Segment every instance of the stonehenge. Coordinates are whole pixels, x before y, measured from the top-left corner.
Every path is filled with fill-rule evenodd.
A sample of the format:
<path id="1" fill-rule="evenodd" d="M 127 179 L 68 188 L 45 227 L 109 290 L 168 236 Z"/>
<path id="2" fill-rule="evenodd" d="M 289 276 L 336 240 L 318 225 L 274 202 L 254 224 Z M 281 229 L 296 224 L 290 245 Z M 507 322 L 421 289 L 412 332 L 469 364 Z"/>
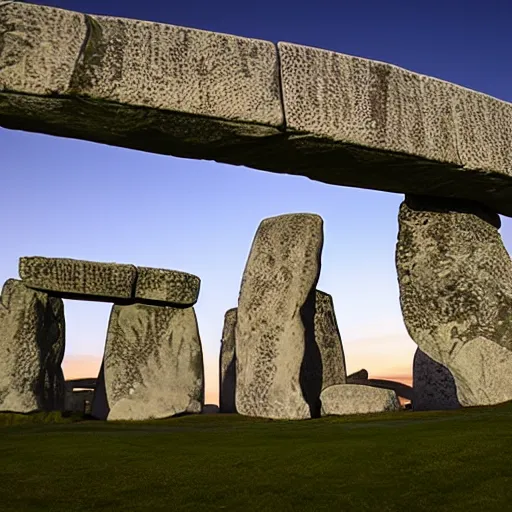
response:
<path id="1" fill-rule="evenodd" d="M 317 289 L 323 240 L 323 220 L 316 214 L 290 214 L 266 219 L 260 224 L 244 271 L 237 307 L 226 314 L 219 365 L 220 411 L 275 418 L 300 419 L 359 411 L 394 410 L 396 394 L 412 396 L 414 410 L 489 405 L 512 400 L 512 263 L 499 235 L 500 215 L 512 216 L 512 103 L 389 64 L 296 44 L 264 41 L 152 22 L 87 14 L 22 2 L 0 2 L 0 127 L 72 138 L 186 158 L 204 159 L 278 173 L 300 175 L 319 182 L 405 194 L 398 216 L 396 263 L 402 313 L 408 333 L 418 346 L 413 365 L 413 388 L 369 377 L 363 370 L 347 377 L 343 348 L 331 296 Z M 26 412 L 64 408 L 66 392 L 61 366 L 65 343 L 63 299 L 113 302 L 103 362 L 95 387 L 91 413 L 98 418 L 138 419 L 201 412 L 204 402 L 204 375 L 201 344 L 194 309 L 201 288 L 198 276 L 172 270 L 59 258 L 21 257 L 18 279 L 5 282 L 0 305 L 0 411 Z"/>
<path id="2" fill-rule="evenodd" d="M 0 311 L 0 350 L 4 355 L 0 364 L 0 411 L 27 412 L 42 410 L 76 410 L 79 399 L 72 391 L 77 387 L 95 388 L 86 398 L 92 398 L 91 413 L 95 418 L 113 420 L 135 420 L 167 417 L 185 413 L 200 413 L 204 403 L 204 375 L 202 347 L 193 305 L 197 302 L 200 285 L 199 277 L 178 271 L 112 263 L 95 262 L 63 258 L 21 257 L 19 265 L 20 280 L 8 280 L 3 289 Z M 104 359 L 97 379 L 79 379 L 65 383 L 61 367 L 65 343 L 63 298 L 113 302 L 107 335 Z"/>
<path id="3" fill-rule="evenodd" d="M 512 276 L 512 261 L 503 244 L 499 231 L 500 219 L 497 214 L 480 205 L 461 200 L 407 196 L 400 206 L 396 260 L 402 313 L 409 335 L 427 356 L 447 369 L 453 377 L 458 401 L 462 406 L 492 405 L 512 399 Z M 443 378 L 449 387 L 449 380 L 441 374 L 437 377 L 429 376 L 431 380 Z M 430 372 L 435 371 L 431 363 Z"/>

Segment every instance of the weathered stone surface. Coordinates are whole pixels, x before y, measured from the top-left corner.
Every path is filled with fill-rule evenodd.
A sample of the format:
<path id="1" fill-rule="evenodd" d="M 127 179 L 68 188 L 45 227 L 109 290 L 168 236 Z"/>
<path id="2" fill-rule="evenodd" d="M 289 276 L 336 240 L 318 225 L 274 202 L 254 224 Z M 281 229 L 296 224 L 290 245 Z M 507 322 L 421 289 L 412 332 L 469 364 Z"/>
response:
<path id="1" fill-rule="evenodd" d="M 417 411 L 426 410 L 444 410 L 460 408 L 461 406 L 457 397 L 457 388 L 452 374 L 445 366 L 435 361 L 419 349 L 417 349 L 413 361 L 413 396 L 412 401 L 413 409 Z"/>
<path id="2" fill-rule="evenodd" d="M 411 337 L 425 354 L 448 369 L 455 379 L 458 400 L 463 406 L 496 404 L 512 399 L 512 275 L 512 262 L 499 235 L 500 217 L 473 203 L 413 196 L 407 196 L 400 208 L 396 261 L 400 291 L 400 300 L 405 324 Z"/>
<path id="3" fill-rule="evenodd" d="M 512 217 L 512 105 L 473 91 L 380 62 L 287 43 L 277 44 L 205 31 L 128 19 L 85 15 L 37 5 L 14 2 L 0 6 L 0 126 L 76 138 L 174 156 L 213 160 L 269 171 L 302 175 L 327 183 L 405 193 L 460 197 L 479 201 L 501 213 Z"/>
<path id="4" fill-rule="evenodd" d="M 24 413 L 40 410 L 62 410 L 65 396 L 64 379 L 61 367 L 65 345 L 65 328 L 63 300 L 51 297 L 44 293 L 32 290 L 23 285 L 21 281 L 10 279 L 3 286 L 0 305 L 0 411 L 8 411 Z"/>
<path id="5" fill-rule="evenodd" d="M 345 360 L 341 337 L 336 319 L 332 297 L 328 294 L 316 289 L 315 312 L 314 322 L 315 330 L 315 340 L 321 355 L 321 371 L 322 385 L 321 390 L 333 385 L 346 383 L 346 369 Z"/>
<path id="6" fill-rule="evenodd" d="M 83 14 L 60 9 L 13 2 L 0 6 L 0 91 L 15 91 L 19 94 L 38 95 L 64 94 L 67 92 L 87 29 Z"/>
<path id="7" fill-rule="evenodd" d="M 236 387 L 236 366 L 235 343 L 235 333 L 237 317 L 237 308 L 232 308 L 226 312 L 224 319 L 224 323 L 221 344 L 219 362 L 219 404 L 220 412 L 225 413 L 236 413 L 235 395 Z"/>
<path id="8" fill-rule="evenodd" d="M 362 369 L 358 371 L 351 374 L 347 376 L 346 380 L 347 382 L 345 383 L 351 383 L 352 380 L 364 380 L 368 379 L 368 372 L 366 369 Z"/>
<path id="9" fill-rule="evenodd" d="M 19 273 L 25 285 L 39 290 L 46 291 L 64 298 L 84 298 L 111 301 L 118 299 L 131 299 L 136 277 L 136 267 L 131 265 L 95 262 L 65 258 L 49 258 L 37 257 L 21 257 L 19 263 Z"/>
<path id="10" fill-rule="evenodd" d="M 352 384 L 362 385 L 385 389 L 389 389 L 395 392 L 397 396 L 409 400 L 413 400 L 413 388 L 403 383 L 386 379 L 356 379 L 352 378 L 349 383 L 347 377 L 347 383 Z"/>
<path id="11" fill-rule="evenodd" d="M 235 338 L 237 363 L 236 380 L 236 408 L 239 414 L 271 418 L 294 419 L 308 418 L 319 413 L 319 397 L 322 381 L 317 369 L 322 360 L 314 336 L 315 290 L 319 275 L 321 252 L 323 244 L 323 220 L 316 214 L 291 214 L 264 219 L 257 230 L 243 276 L 239 298 Z"/>
<path id="12" fill-rule="evenodd" d="M 344 384 L 332 386 L 323 390 L 320 396 L 322 407 L 322 416 L 331 415 L 363 414 L 390 411 L 395 411 L 400 409 L 399 402 L 395 392 L 391 390 L 361 385 Z"/>
<path id="13" fill-rule="evenodd" d="M 194 308 L 179 308 L 135 304 L 126 306 L 113 305 L 109 323 L 104 358 L 104 378 L 109 411 L 107 420 L 138 420 L 169 417 L 181 413 L 200 413 L 204 402 L 204 376 L 202 351 Z"/>
<path id="14" fill-rule="evenodd" d="M 91 403 L 93 399 L 94 391 L 89 389 L 85 390 L 67 391 L 66 396 L 64 410 L 73 412 L 84 413 L 86 412 L 86 402 Z"/>
<path id="15" fill-rule="evenodd" d="M 200 288 L 200 280 L 197 276 L 180 271 L 161 269 L 146 267 L 137 267 L 137 275 L 134 298 L 157 302 L 166 303 L 170 305 L 191 306 L 197 302 Z"/>
<path id="16" fill-rule="evenodd" d="M 107 397 L 106 390 L 105 378 L 104 369 L 104 359 L 103 359 L 98 376 L 95 387 L 93 396 L 92 405 L 91 415 L 97 419 L 106 420 L 108 416 L 110 410 Z"/>
<path id="17" fill-rule="evenodd" d="M 300 132 L 299 146 L 314 146 L 315 137 L 326 147 L 330 144 L 339 148 L 338 163 L 340 168 L 334 179 L 322 168 L 320 181 L 333 182 L 366 188 L 371 178 L 370 187 L 399 192 L 467 198 L 481 201 L 508 215 L 512 211 L 501 200 L 495 201 L 490 196 L 508 195 L 500 185 L 507 187 L 512 175 L 512 105 L 488 96 L 441 80 L 411 72 L 393 65 L 315 48 L 280 42 L 278 48 L 280 57 L 284 107 L 287 130 Z M 473 171 L 497 171 L 500 175 L 482 181 Z M 368 176 L 363 170 L 373 171 L 380 163 L 380 176 L 373 172 Z M 358 149 L 371 148 L 382 153 L 366 153 Z M 347 174 L 354 172 L 356 161 L 359 179 Z M 395 166 L 382 173 L 382 164 Z M 401 159 L 400 155 L 409 156 L 409 161 Z M 393 152 L 395 163 L 388 152 Z M 350 164 L 345 170 L 341 164 Z"/>

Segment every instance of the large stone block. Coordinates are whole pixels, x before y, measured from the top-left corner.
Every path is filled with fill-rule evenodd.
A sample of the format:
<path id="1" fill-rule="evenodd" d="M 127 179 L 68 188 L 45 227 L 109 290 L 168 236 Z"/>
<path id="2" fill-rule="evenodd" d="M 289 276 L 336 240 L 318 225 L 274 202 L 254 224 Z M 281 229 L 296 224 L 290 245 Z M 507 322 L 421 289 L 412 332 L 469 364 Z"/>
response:
<path id="1" fill-rule="evenodd" d="M 437 79 L 420 75 L 389 64 L 284 42 L 279 44 L 183 27 L 122 18 L 86 15 L 48 7 L 17 2 L 0 4 L 0 126 L 76 138 L 174 156 L 211 160 L 281 173 L 297 174 L 332 184 L 406 193 L 458 197 L 479 201 L 507 216 L 512 214 L 512 104 Z"/>
<path id="2" fill-rule="evenodd" d="M 23 285 L 21 281 L 10 279 L 5 284 L 2 291 L 0 306 L 0 411 L 9 411 L 23 413 L 41 410 L 62 410 L 64 406 L 65 392 L 63 373 L 61 367 L 65 345 L 65 325 L 63 300 L 51 297 L 45 293 L 32 290 Z"/>
<path id="3" fill-rule="evenodd" d="M 450 371 L 443 365 L 435 361 L 419 349 L 417 349 L 413 360 L 413 394 L 412 403 L 413 409 L 418 411 L 425 410 L 442 410 L 455 409 L 461 407 L 457 397 L 457 389 L 454 378 Z"/>
<path id="4" fill-rule="evenodd" d="M 512 275 L 512 262 L 504 246 L 498 230 L 500 226 L 499 216 L 474 203 L 414 196 L 407 196 L 400 208 L 396 261 L 400 291 L 400 301 L 406 327 L 411 337 L 425 354 L 448 369 L 454 377 L 459 403 L 464 406 L 497 404 L 512 399 Z"/>
<path id="5" fill-rule="evenodd" d="M 347 384 L 353 384 L 362 385 L 385 389 L 389 389 L 395 392 L 398 397 L 401 397 L 407 400 L 413 400 L 413 388 L 401 382 L 394 381 L 385 379 L 363 379 L 347 378 Z"/>
<path id="6" fill-rule="evenodd" d="M 149 302 L 165 303 L 169 305 L 184 306 L 192 306 L 197 302 L 200 288 L 200 280 L 197 276 L 183 272 L 172 270 L 161 269 L 139 266 L 137 269 L 137 276 L 134 297 L 138 302 L 142 300 Z"/>
<path id="7" fill-rule="evenodd" d="M 332 297 L 328 294 L 316 289 L 315 312 L 314 322 L 315 330 L 315 340 L 320 352 L 321 360 L 321 369 L 322 389 L 335 385 L 346 383 L 346 371 L 345 358 L 340 333 L 336 319 Z"/>
<path id="8" fill-rule="evenodd" d="M 236 413 L 235 393 L 236 389 L 236 365 L 235 342 L 235 335 L 237 316 L 237 308 L 232 308 L 225 313 L 219 360 L 219 408 L 221 413 Z"/>
<path id="9" fill-rule="evenodd" d="M 369 375 L 367 370 L 366 369 L 362 369 L 358 371 L 351 374 L 347 376 L 346 381 L 347 383 L 351 383 L 352 380 L 367 380 Z"/>
<path id="10" fill-rule="evenodd" d="M 237 363 L 236 378 L 236 409 L 240 414 L 270 418 L 295 419 L 308 418 L 319 413 L 318 399 L 322 383 L 318 368 L 321 358 L 314 336 L 315 290 L 319 275 L 321 254 L 323 243 L 323 220 L 316 214 L 291 214 L 264 219 L 257 230 L 243 275 L 239 298 L 235 338 Z"/>
<path id="11" fill-rule="evenodd" d="M 305 171 L 308 177 L 332 183 L 398 192 L 466 198 L 480 201 L 509 216 L 512 209 L 496 196 L 502 195 L 512 176 L 512 105 L 483 94 L 431 77 L 418 74 L 390 64 L 300 45 L 280 42 L 278 46 L 280 59 L 283 100 L 287 131 L 301 134 L 295 139 L 292 134 L 289 139 L 296 152 L 306 157 L 289 163 L 298 175 Z M 484 171 L 494 171 L 499 173 L 485 180 Z M 316 156 L 316 172 L 310 170 Z"/>
<path id="12" fill-rule="evenodd" d="M 204 402 L 204 375 L 202 350 L 194 308 L 178 308 L 137 304 L 125 306 L 113 305 L 109 323 L 103 363 L 104 380 L 109 411 L 107 420 L 141 420 L 153 418 L 163 418 L 183 413 L 200 413 Z M 102 407 L 101 396 L 97 400 Z M 95 411 L 93 403 L 93 415 Z"/>
<path id="13" fill-rule="evenodd" d="M 34 95 L 55 95 L 67 93 L 87 30 L 84 14 L 65 10 L 16 2 L 1 2 L 0 7 L 0 91 L 15 91 L 19 94 Z"/>
<path id="14" fill-rule="evenodd" d="M 19 262 L 19 273 L 25 285 L 39 290 L 51 292 L 64 298 L 86 298 L 90 300 L 99 300 L 114 301 L 118 299 L 131 299 L 137 275 L 136 267 L 131 265 L 95 262 L 65 258 L 22 257 Z"/>
<path id="15" fill-rule="evenodd" d="M 400 404 L 395 392 L 391 390 L 370 386 L 351 384 L 343 384 L 330 387 L 323 390 L 320 396 L 322 416 L 331 415 L 364 414 L 391 411 L 396 411 L 400 409 Z"/>

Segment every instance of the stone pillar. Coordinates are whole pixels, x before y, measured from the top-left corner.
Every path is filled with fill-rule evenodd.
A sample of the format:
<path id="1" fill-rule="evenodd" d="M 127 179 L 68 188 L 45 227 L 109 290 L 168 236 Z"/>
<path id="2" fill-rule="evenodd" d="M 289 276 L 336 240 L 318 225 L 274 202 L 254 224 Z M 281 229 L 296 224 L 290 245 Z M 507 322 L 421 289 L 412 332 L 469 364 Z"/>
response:
<path id="1" fill-rule="evenodd" d="M 419 349 L 417 349 L 413 361 L 413 390 L 412 407 L 414 411 L 429 410 L 444 410 L 460 408 L 461 406 L 457 397 L 457 390 L 454 378 L 450 371 L 443 365 L 435 361 Z"/>
<path id="2" fill-rule="evenodd" d="M 279 419 L 302 419 L 321 414 L 319 399 L 322 382 L 317 370 L 321 360 L 314 333 L 315 293 L 320 270 L 320 262 L 323 243 L 323 221 L 317 214 L 291 214 L 264 219 L 257 230 L 243 276 L 239 298 L 235 339 L 236 347 L 236 409 L 240 414 Z"/>
<path id="3" fill-rule="evenodd" d="M 2 291 L 0 306 L 0 411 L 7 411 L 23 413 L 39 411 L 63 410 L 65 397 L 64 377 L 61 366 L 65 345 L 65 326 L 63 301 L 59 298 L 51 297 L 46 293 L 30 289 L 18 280 L 10 279 L 5 284 Z"/>
<path id="4" fill-rule="evenodd" d="M 114 305 L 111 313 L 106 342 L 103 364 L 104 383 L 108 410 L 108 420 L 144 420 L 154 418 L 163 418 L 185 413 L 200 413 L 204 403 L 204 374 L 202 348 L 195 313 L 192 307 L 182 308 L 137 304 L 124 306 Z M 101 402 L 101 391 L 97 390 L 98 396 L 95 410 L 106 408 Z M 99 378 L 98 389 L 102 385 Z"/>
<path id="5" fill-rule="evenodd" d="M 512 279 L 512 263 L 499 234 L 500 220 L 498 215 L 477 204 L 459 200 L 433 198 L 407 195 L 400 207 L 396 262 L 400 291 L 400 301 L 405 324 L 411 337 L 425 354 L 448 369 L 454 378 L 458 400 L 462 406 L 491 405 L 512 399 Z"/>
<path id="6" fill-rule="evenodd" d="M 315 328 L 315 340 L 319 350 L 321 358 L 321 377 L 322 383 L 321 390 L 325 389 L 331 386 L 346 383 L 346 371 L 345 358 L 340 334 L 335 314 L 332 296 L 316 289 L 315 314 L 314 324 Z"/>
<path id="7" fill-rule="evenodd" d="M 226 312 L 224 320 L 219 362 L 219 409 L 221 413 L 236 413 L 235 393 L 236 383 L 236 367 L 235 344 L 235 333 L 237 314 L 237 308 L 232 308 Z"/>

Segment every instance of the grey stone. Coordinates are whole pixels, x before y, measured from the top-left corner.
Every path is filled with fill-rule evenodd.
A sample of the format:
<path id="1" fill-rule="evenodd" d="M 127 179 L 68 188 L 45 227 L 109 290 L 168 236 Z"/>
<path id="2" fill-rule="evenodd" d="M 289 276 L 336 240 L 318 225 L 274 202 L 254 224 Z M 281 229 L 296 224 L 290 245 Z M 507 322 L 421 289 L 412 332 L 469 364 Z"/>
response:
<path id="1" fill-rule="evenodd" d="M 200 280 L 197 276 L 183 272 L 172 270 L 161 269 L 146 267 L 137 267 L 137 276 L 134 297 L 138 302 L 142 300 L 166 303 L 169 305 L 192 306 L 197 302 L 200 288 Z"/>
<path id="2" fill-rule="evenodd" d="M 35 256 L 37 257 L 21 257 L 19 263 L 19 273 L 25 285 L 39 290 L 46 291 L 64 298 L 78 298 L 90 300 L 96 300 L 115 301 L 119 299 L 131 299 L 136 279 L 136 267 L 131 265 L 95 262 L 65 258 L 48 258 Z"/>
<path id="3" fill-rule="evenodd" d="M 413 360 L 413 394 L 412 403 L 413 409 L 417 411 L 428 410 L 444 410 L 460 408 L 461 406 L 457 397 L 457 390 L 454 378 L 450 371 L 443 365 L 435 361 L 419 349 L 417 349 Z"/>
<path id="4" fill-rule="evenodd" d="M 386 379 L 356 379 L 352 378 L 349 382 L 347 378 L 347 383 L 352 384 L 362 385 L 380 388 L 393 390 L 398 396 L 408 400 L 413 400 L 413 388 L 403 383 Z"/>
<path id="5" fill-rule="evenodd" d="M 411 337 L 425 354 L 448 369 L 454 377 L 459 402 L 462 406 L 491 405 L 512 399 L 512 279 L 512 262 L 504 246 L 498 230 L 500 226 L 499 216 L 474 203 L 414 196 L 407 196 L 400 208 L 396 260 L 400 292 L 400 301 L 405 324 Z"/>
<path id="6" fill-rule="evenodd" d="M 323 390 L 320 396 L 322 407 L 322 416 L 333 415 L 361 414 L 391 411 L 396 411 L 400 409 L 400 405 L 396 393 L 392 390 L 362 385 L 345 384 L 332 386 Z"/>
<path id="7" fill-rule="evenodd" d="M 124 306 L 115 305 L 112 310 L 108 330 L 104 356 L 104 379 L 109 410 L 107 420 L 142 420 L 154 418 L 163 418 L 185 413 L 200 413 L 204 402 L 204 375 L 202 349 L 194 309 L 135 304 Z"/>
<path id="8" fill-rule="evenodd" d="M 69 392 L 66 392 L 66 397 L 64 410 L 68 411 L 82 413 L 86 412 L 86 402 L 91 403 L 93 398 L 94 391 L 89 389 L 87 390 L 77 390 Z"/>
<path id="9" fill-rule="evenodd" d="M 367 380 L 368 378 L 368 372 L 366 369 L 362 369 L 358 371 L 351 374 L 347 376 L 346 381 L 347 383 L 351 383 L 352 380 Z"/>
<path id="10" fill-rule="evenodd" d="M 323 243 L 323 220 L 316 214 L 291 214 L 264 219 L 258 227 L 243 275 L 239 298 L 235 336 L 237 368 L 236 373 L 236 408 L 239 414 L 279 419 L 296 419 L 307 418 L 319 414 L 318 398 L 322 383 L 317 371 L 320 355 L 314 336 L 315 290 L 319 275 L 321 254 Z"/>
<path id="11" fill-rule="evenodd" d="M 332 297 L 326 293 L 319 290 L 316 291 L 314 324 L 315 328 L 315 340 L 320 352 L 321 360 L 321 373 L 322 385 L 321 390 L 333 385 L 346 383 L 346 371 L 345 358 L 340 333 L 336 319 Z"/>
<path id="12" fill-rule="evenodd" d="M 290 43 L 273 43 L 194 29 L 128 19 L 88 15 L 37 5 L 14 2 L 1 5 L 0 14 L 0 126 L 69 137 L 181 157 L 211 160 L 275 172 L 302 175 L 326 183 L 404 193 L 457 197 L 480 201 L 501 214 L 512 216 L 512 105 L 481 93 L 384 63 Z"/>
<path id="13" fill-rule="evenodd" d="M 221 344 L 219 362 L 219 404 L 220 412 L 225 413 L 236 413 L 235 390 L 236 392 L 236 366 L 235 343 L 235 333 L 237 314 L 237 308 L 232 308 L 225 313 L 224 323 Z"/>
<path id="14" fill-rule="evenodd" d="M 23 413 L 37 411 L 62 410 L 64 406 L 65 391 L 63 373 L 61 367 L 65 345 L 65 325 L 63 300 L 51 297 L 44 293 L 32 290 L 23 285 L 21 281 L 10 279 L 3 286 L 0 305 L 0 410 Z"/>

